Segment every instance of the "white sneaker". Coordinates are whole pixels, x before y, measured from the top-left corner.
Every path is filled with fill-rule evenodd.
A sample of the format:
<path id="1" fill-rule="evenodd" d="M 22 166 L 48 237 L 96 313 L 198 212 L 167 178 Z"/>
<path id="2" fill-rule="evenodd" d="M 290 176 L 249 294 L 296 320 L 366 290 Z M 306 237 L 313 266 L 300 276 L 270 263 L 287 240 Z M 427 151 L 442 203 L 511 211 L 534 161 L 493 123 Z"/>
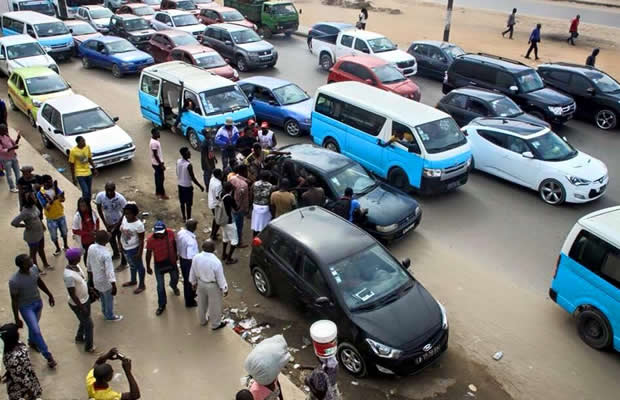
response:
<path id="1" fill-rule="evenodd" d="M 12 193 L 17 193 L 20 191 L 16 188 L 11 188 L 10 191 Z"/>

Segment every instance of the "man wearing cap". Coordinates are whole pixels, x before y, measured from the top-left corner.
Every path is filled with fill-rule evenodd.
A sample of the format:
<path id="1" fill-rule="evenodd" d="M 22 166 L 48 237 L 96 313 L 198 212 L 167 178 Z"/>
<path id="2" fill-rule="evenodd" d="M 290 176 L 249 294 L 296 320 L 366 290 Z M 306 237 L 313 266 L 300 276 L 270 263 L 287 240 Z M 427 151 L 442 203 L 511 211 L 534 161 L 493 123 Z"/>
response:
<path id="1" fill-rule="evenodd" d="M 96 231 L 95 242 L 88 248 L 87 259 L 87 266 L 89 286 L 97 290 L 100 297 L 102 312 L 105 320 L 115 322 L 122 320 L 123 316 L 114 314 L 114 297 L 117 293 L 116 280 L 114 268 L 111 255 L 106 246 L 109 241 L 110 234 L 103 230 Z"/>
<path id="2" fill-rule="evenodd" d="M 0 162 L 4 166 L 6 177 L 10 192 L 15 193 L 19 192 L 14 183 L 20 178 L 19 165 L 16 152 L 19 146 L 18 145 L 21 138 L 21 134 L 18 130 L 17 138 L 14 140 L 10 137 L 7 125 L 4 123 L 0 123 Z M 15 175 L 12 178 L 11 175 Z"/>
<path id="3" fill-rule="evenodd" d="M 250 128 L 251 132 L 253 137 L 256 138 L 258 137 L 259 130 L 258 125 L 254 119 L 250 119 L 249 118 L 247 127 Z"/>
<path id="4" fill-rule="evenodd" d="M 274 132 L 269 129 L 269 125 L 265 120 L 261 124 L 261 130 L 258 135 L 258 139 L 263 149 L 271 150 L 277 146 L 276 136 L 275 138 Z"/>
<path id="5" fill-rule="evenodd" d="M 165 286 L 165 281 L 164 274 L 170 273 L 170 286 L 177 297 L 181 294 L 178 288 L 179 275 L 177 265 L 177 251 L 174 231 L 167 228 L 163 221 L 157 221 L 154 226 L 153 232 L 147 239 L 146 247 L 147 251 L 146 255 L 147 273 L 152 276 L 153 270 L 151 267 L 151 259 L 154 258 L 155 277 L 157 282 L 158 308 L 156 312 L 157 317 L 164 312 L 167 302 Z"/>
<path id="6" fill-rule="evenodd" d="M 81 135 L 76 138 L 76 146 L 70 149 L 68 161 L 70 165 L 71 172 L 73 183 L 78 183 L 82 193 L 82 197 L 90 200 L 91 196 L 92 182 L 92 175 L 98 173 L 93 161 L 90 147 L 86 144 L 85 140 Z"/>
<path id="7" fill-rule="evenodd" d="M 223 266 L 221 262 L 215 254 L 215 243 L 211 240 L 205 240 L 202 245 L 202 251 L 193 258 L 189 279 L 194 288 L 197 292 L 198 310 L 199 321 L 201 326 L 206 326 L 209 318 L 211 321 L 211 329 L 216 330 L 222 328 L 226 325 L 221 319 L 222 313 L 222 297 L 228 295 L 228 288 L 226 279 L 223 272 Z"/>
<path id="8" fill-rule="evenodd" d="M 83 269 L 79 265 L 82 253 L 82 249 L 78 248 L 71 248 L 66 250 L 65 255 L 68 262 L 63 275 L 65 286 L 68 292 L 68 303 L 70 308 L 75 314 L 79 322 L 78 329 L 75 338 L 75 343 L 84 343 L 85 351 L 91 353 L 95 351 L 95 347 L 93 344 L 93 322 L 91 316 L 91 304 L 90 299 L 92 290 L 89 290 L 86 279 L 86 275 Z"/>
<path id="9" fill-rule="evenodd" d="M 239 130 L 234 126 L 232 117 L 228 117 L 226 120 L 225 125 L 219 128 L 215 138 L 215 143 L 222 149 L 222 169 L 225 170 L 235 162 L 235 146 L 239 137 Z"/>
<path id="10" fill-rule="evenodd" d="M 89 372 L 86 378 L 86 387 L 88 398 L 92 400 L 136 400 L 141 397 L 140 390 L 131 370 L 132 364 L 131 360 L 120 353 L 116 348 L 112 348 L 97 359 L 93 367 Z M 120 360 L 127 380 L 129 384 L 129 391 L 122 394 L 111 389 L 109 385 L 114 376 L 114 369 L 106 362 L 109 360 Z"/>

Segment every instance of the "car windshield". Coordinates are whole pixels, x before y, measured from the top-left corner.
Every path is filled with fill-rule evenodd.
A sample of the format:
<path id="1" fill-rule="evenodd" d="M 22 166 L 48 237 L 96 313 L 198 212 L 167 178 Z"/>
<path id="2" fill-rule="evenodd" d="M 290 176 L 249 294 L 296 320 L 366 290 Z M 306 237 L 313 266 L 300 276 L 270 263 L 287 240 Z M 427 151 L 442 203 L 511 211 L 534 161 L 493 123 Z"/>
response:
<path id="1" fill-rule="evenodd" d="M 350 164 L 344 169 L 340 170 L 331 176 L 329 180 L 333 190 L 338 197 L 342 197 L 346 188 L 348 187 L 352 188 L 355 194 L 362 194 L 368 192 L 377 185 L 377 181 L 359 164 Z"/>
<path id="2" fill-rule="evenodd" d="M 108 128 L 114 126 L 114 121 L 100 108 L 96 108 L 90 110 L 80 111 L 64 115 L 63 118 L 63 123 L 65 135 L 70 136 Z"/>
<path id="3" fill-rule="evenodd" d="M 565 141 L 553 132 L 550 131 L 545 134 L 528 140 L 529 145 L 533 149 L 536 156 L 540 159 L 546 161 L 562 161 L 572 159 L 578 155 L 578 151 Z"/>
<path id="4" fill-rule="evenodd" d="M 19 6 L 20 10 L 28 10 L 37 12 L 42 13 L 48 15 L 54 15 L 55 13 L 54 9 L 48 0 L 37 0 L 35 1 L 31 1 L 21 2 Z"/>
<path id="5" fill-rule="evenodd" d="M 141 18 L 135 18 L 128 20 L 124 21 L 124 26 L 127 31 L 136 31 L 141 30 L 150 29 L 150 27 L 149 23 L 145 20 Z"/>
<path id="6" fill-rule="evenodd" d="M 50 22 L 48 23 L 35 24 L 34 27 L 36 31 L 38 37 L 48 37 L 52 36 L 68 34 L 70 33 L 67 27 L 61 22 Z"/>
<path id="7" fill-rule="evenodd" d="M 212 68 L 221 67 L 227 65 L 225 61 L 218 53 L 214 52 L 209 52 L 211 53 L 206 53 L 202 54 L 194 55 L 197 65 L 202 68 Z"/>
<path id="8" fill-rule="evenodd" d="M 508 117 L 518 116 L 519 115 L 524 113 L 520 108 L 515 102 L 508 98 L 504 97 L 490 102 L 492 108 L 495 116 Z"/>
<path id="9" fill-rule="evenodd" d="M 389 64 L 384 65 L 372 68 L 373 72 L 374 72 L 382 83 L 387 84 L 395 83 L 404 81 L 407 79 L 398 69 L 393 66 Z"/>
<path id="10" fill-rule="evenodd" d="M 213 0 L 194 0 L 192 1 L 196 4 L 209 4 L 213 3 Z"/>
<path id="11" fill-rule="evenodd" d="M 141 0 L 141 2 L 142 2 L 149 5 L 153 5 L 157 6 L 161 4 L 161 0 Z"/>
<path id="12" fill-rule="evenodd" d="M 198 24 L 198 21 L 194 15 L 190 14 L 186 14 L 182 15 L 174 16 L 172 18 L 176 27 L 178 27 L 194 25 Z"/>
<path id="13" fill-rule="evenodd" d="M 173 42 L 175 46 L 192 45 L 199 44 L 197 40 L 190 34 L 189 33 L 185 35 L 176 35 L 169 38 L 173 41 Z"/>
<path id="14" fill-rule="evenodd" d="M 273 90 L 273 93 L 278 101 L 282 105 L 286 105 L 295 104 L 306 100 L 310 98 L 307 93 L 300 88 L 296 85 L 291 83 L 287 85 Z"/>
<path id="15" fill-rule="evenodd" d="M 368 44 L 372 50 L 373 53 L 378 53 L 395 50 L 396 46 L 386 37 L 380 37 L 382 38 L 371 39 L 367 41 Z"/>
<path id="16" fill-rule="evenodd" d="M 147 16 L 154 15 L 154 9 L 149 6 L 144 6 L 140 7 L 136 7 L 132 8 L 133 14 L 140 16 Z"/>
<path id="17" fill-rule="evenodd" d="M 517 75 L 517 80 L 522 93 L 526 93 L 538 90 L 543 88 L 544 84 L 542 80 L 536 71 L 532 70 Z"/>
<path id="18" fill-rule="evenodd" d="M 236 111 L 249 106 L 248 100 L 238 86 L 235 85 L 207 91 L 201 93 L 200 96 L 207 115 L 221 114 Z"/>
<path id="19" fill-rule="evenodd" d="M 620 92 L 620 84 L 610 76 L 600 71 L 586 71 L 585 75 L 592 80 L 599 90 L 605 93 L 613 93 Z"/>
<path id="20" fill-rule="evenodd" d="M 129 41 L 125 40 L 119 40 L 115 41 L 106 43 L 106 47 L 108 50 L 110 54 L 114 54 L 128 52 L 136 50 L 136 49 Z"/>
<path id="21" fill-rule="evenodd" d="M 453 58 L 455 58 L 463 54 L 465 54 L 465 51 L 461 48 L 457 46 L 453 45 L 445 47 L 441 48 Z"/>
<path id="22" fill-rule="evenodd" d="M 13 45 L 7 47 L 7 55 L 9 60 L 44 55 L 45 53 L 44 51 L 38 43 L 24 43 L 22 44 Z"/>
<path id="23" fill-rule="evenodd" d="M 110 18 L 113 14 L 109 9 L 105 8 L 96 9 L 90 10 L 90 14 L 92 19 L 95 19 Z"/>
<path id="24" fill-rule="evenodd" d="M 227 22 L 240 21 L 244 20 L 244 16 L 237 11 L 235 10 L 233 11 L 229 11 L 221 13 L 221 18 L 222 16 L 223 21 Z"/>
<path id="25" fill-rule="evenodd" d="M 66 82 L 59 75 L 55 74 L 52 74 L 44 76 L 29 78 L 25 79 L 25 83 L 29 94 L 32 96 L 36 95 L 40 95 L 58 92 L 66 90 L 69 88 Z"/>
<path id="26" fill-rule="evenodd" d="M 329 277 L 338 289 L 348 309 L 353 312 L 376 308 L 386 304 L 391 300 L 397 300 L 404 289 L 413 287 L 414 282 L 410 275 L 403 269 L 383 247 L 378 244 L 374 244 L 370 247 L 329 266 Z"/>
<path id="27" fill-rule="evenodd" d="M 272 13 L 276 15 L 296 14 L 296 10 L 294 6 L 291 4 L 276 4 L 271 7 Z"/>
<path id="28" fill-rule="evenodd" d="M 466 143 L 466 139 L 455 122 L 452 118 L 445 118 L 417 126 L 416 130 L 423 143 L 424 147 L 428 153 L 438 153 L 458 147 Z"/>
<path id="29" fill-rule="evenodd" d="M 95 33 L 97 32 L 90 24 L 86 23 L 79 23 L 81 24 L 76 24 L 69 27 L 71 31 L 73 36 L 82 35 Z"/>
<path id="30" fill-rule="evenodd" d="M 232 38 L 235 44 L 242 44 L 256 42 L 260 41 L 261 37 L 257 33 L 250 29 L 245 29 L 232 32 L 231 33 Z"/>
<path id="31" fill-rule="evenodd" d="M 176 3 L 176 8 L 182 10 L 192 10 L 196 9 L 196 5 L 190 0 L 183 0 L 185 1 L 180 1 Z"/>

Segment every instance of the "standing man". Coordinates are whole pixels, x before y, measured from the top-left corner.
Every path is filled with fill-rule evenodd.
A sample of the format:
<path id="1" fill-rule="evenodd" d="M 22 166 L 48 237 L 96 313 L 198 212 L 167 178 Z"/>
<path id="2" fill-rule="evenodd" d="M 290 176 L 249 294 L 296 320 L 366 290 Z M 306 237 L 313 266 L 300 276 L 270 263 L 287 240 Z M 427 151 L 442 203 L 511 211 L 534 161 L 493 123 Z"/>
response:
<path id="1" fill-rule="evenodd" d="M 249 190 L 250 182 L 247 176 L 248 170 L 247 165 L 243 164 L 235 166 L 234 174 L 229 177 L 229 181 L 234 187 L 233 197 L 236 203 L 237 209 L 233 211 L 233 220 L 237 229 L 238 239 L 238 248 L 244 248 L 248 246 L 243 244 L 242 245 L 244 221 L 249 212 Z"/>
<path id="2" fill-rule="evenodd" d="M 231 258 L 238 243 L 238 236 L 236 226 L 232 218 L 233 212 L 238 208 L 232 195 L 232 193 L 234 188 L 231 182 L 225 182 L 223 185 L 221 204 L 225 212 L 225 216 L 224 220 L 227 221 L 221 225 L 222 231 L 222 243 L 223 247 L 222 251 L 223 261 L 227 264 L 235 264 L 239 260 Z M 227 255 L 227 247 L 230 243 L 230 253 Z"/>
<path id="3" fill-rule="evenodd" d="M 86 378 L 86 388 L 89 399 L 94 400 L 138 400 L 141 396 L 138 385 L 131 371 L 132 364 L 130 359 L 119 353 L 116 348 L 112 348 L 96 360 L 94 366 L 89 372 Z M 109 360 L 120 360 L 126 377 L 129 384 L 129 392 L 121 393 L 112 390 L 109 386 L 109 384 L 114 376 L 114 369 L 105 361 Z"/>
<path id="4" fill-rule="evenodd" d="M 147 239 L 146 247 L 147 251 L 146 255 L 147 273 L 150 275 L 154 274 L 151 268 L 151 259 L 154 258 L 155 275 L 157 284 L 158 306 L 156 313 L 157 316 L 161 315 L 165 310 L 167 299 L 165 287 L 165 274 L 170 273 L 170 285 L 176 297 L 181 295 L 178 286 L 177 253 L 174 230 L 168 229 L 162 221 L 157 221 L 154 226 L 153 233 Z"/>
<path id="5" fill-rule="evenodd" d="M 6 123 L 0 123 L 0 162 L 3 166 L 5 171 L 6 177 L 10 192 L 17 193 L 16 182 L 20 177 L 19 164 L 16 153 L 21 136 L 21 132 L 18 131 L 17 137 L 14 141 L 10 136 Z"/>
<path id="6" fill-rule="evenodd" d="M 161 200 L 168 200 L 169 198 L 166 194 L 164 186 L 164 174 L 165 168 L 161 146 L 159 139 L 160 135 L 158 128 L 152 128 L 151 133 L 152 137 L 149 144 L 152 166 L 154 170 L 155 190 L 156 196 Z"/>
<path id="7" fill-rule="evenodd" d="M 190 282 L 189 277 L 193 257 L 198 254 L 199 250 L 195 232 L 197 228 L 197 221 L 193 219 L 188 219 L 185 223 L 185 227 L 177 232 L 176 237 L 176 241 L 177 249 L 180 261 L 180 265 L 183 278 L 183 282 L 185 306 L 189 308 L 198 306 L 195 299 L 196 294 Z"/>
<path id="8" fill-rule="evenodd" d="M 54 307 L 55 303 L 54 297 L 47 287 L 43 280 L 40 279 L 38 267 L 32 262 L 32 257 L 25 254 L 20 254 L 15 259 L 15 263 L 19 270 L 9 279 L 9 288 L 11 299 L 11 304 L 15 322 L 19 329 L 23 327 L 23 323 L 19 316 L 20 313 L 28 327 L 29 337 L 29 346 L 36 351 L 41 353 L 46 359 L 50 368 L 54 368 L 57 364 L 49 350 L 43 338 L 39 325 L 43 304 L 40 295 L 39 289 L 43 291 L 48 297 L 50 307 Z"/>
<path id="9" fill-rule="evenodd" d="M 205 139 L 201 144 L 201 165 L 203 172 L 203 178 L 205 190 L 208 190 L 211 176 L 213 170 L 214 170 L 217 163 L 217 159 L 215 155 L 215 144 L 212 130 L 209 128 L 204 128 L 202 132 Z"/>
<path id="10" fill-rule="evenodd" d="M 504 38 L 506 33 L 509 33 L 509 39 L 513 40 L 514 25 L 516 25 L 516 15 L 517 9 L 513 8 L 512 12 L 509 16 L 507 21 L 507 25 L 506 25 L 508 29 L 502 32 L 502 35 Z"/>
<path id="11" fill-rule="evenodd" d="M 265 120 L 261 124 L 261 130 L 258 135 L 258 139 L 263 149 L 271 150 L 277 146 L 277 141 L 275 135 L 273 131 L 269 129 L 269 125 Z"/>
<path id="12" fill-rule="evenodd" d="M 190 163 L 191 153 L 187 147 L 181 147 L 180 152 L 181 158 L 177 159 L 176 171 L 178 182 L 178 193 L 182 216 L 184 223 L 187 219 L 191 219 L 191 215 L 193 202 L 193 184 L 197 185 L 203 193 L 205 188 L 197 181 L 193 172 L 193 168 L 191 162 Z"/>
<path id="13" fill-rule="evenodd" d="M 66 219 L 64 212 L 65 193 L 58 187 L 57 181 L 54 181 L 50 175 L 43 175 L 41 178 L 42 185 L 40 191 L 36 194 L 38 202 L 43 208 L 46 219 L 48 231 L 51 239 L 56 248 L 53 255 L 57 256 L 61 254 L 61 249 L 58 240 L 58 230 L 63 240 L 63 246 L 64 250 L 68 249 L 67 237 L 68 233 Z"/>
<path id="14" fill-rule="evenodd" d="M 73 183 L 78 184 L 82 192 L 82 197 L 88 200 L 92 199 L 91 198 L 92 179 L 93 173 L 97 176 L 98 172 L 93 161 L 90 147 L 86 144 L 85 139 L 81 136 L 76 137 L 76 146 L 70 149 L 68 161 L 70 165 Z"/>
<path id="15" fill-rule="evenodd" d="M 235 163 L 235 148 L 239 135 L 238 129 L 234 126 L 232 117 L 228 117 L 226 120 L 225 125 L 218 129 L 215 139 L 215 143 L 221 148 L 222 154 L 222 168 L 225 172 L 227 168 L 232 168 L 232 164 Z"/>
<path id="16" fill-rule="evenodd" d="M 116 280 L 112 258 L 106 246 L 109 240 L 110 236 L 106 231 L 100 230 L 96 232 L 95 243 L 89 247 L 87 255 L 87 265 L 89 286 L 95 288 L 99 293 L 102 312 L 105 320 L 110 321 L 117 322 L 123 319 L 123 316 L 114 314 L 114 297 L 117 293 Z"/>
<path id="17" fill-rule="evenodd" d="M 221 320 L 222 314 L 222 298 L 228 295 L 228 286 L 223 271 L 223 267 L 221 262 L 214 253 L 215 251 L 215 243 L 210 240 L 205 240 L 202 245 L 202 251 L 193 258 L 189 279 L 197 293 L 198 303 L 198 313 L 199 321 L 201 326 L 206 326 L 208 321 L 207 312 L 211 321 L 211 329 L 216 330 L 222 328 L 227 324 Z"/>
<path id="18" fill-rule="evenodd" d="M 33 173 L 34 169 L 31 165 L 26 165 L 21 167 L 21 177 L 17 178 L 18 197 L 20 208 L 22 208 L 27 197 L 34 193 L 40 189 L 41 177 L 38 175 Z M 41 205 L 37 202 L 36 204 L 38 209 L 42 211 Z"/>
<path id="19" fill-rule="evenodd" d="M 86 352 L 93 353 L 96 349 L 93 343 L 93 322 L 91 316 L 91 303 L 90 299 L 91 295 L 86 280 L 86 276 L 82 268 L 78 265 L 83 251 L 79 248 L 66 249 L 65 255 L 68 263 L 63 274 L 65 286 L 68 292 L 68 303 L 70 308 L 75 314 L 79 322 L 78 329 L 75 338 L 75 343 L 84 343 Z"/>
<path id="20" fill-rule="evenodd" d="M 122 220 L 124 208 L 127 202 L 124 196 L 116 191 L 115 182 L 109 181 L 105 185 L 105 190 L 97 194 L 95 200 L 98 214 L 105 227 L 106 231 L 110 234 L 110 244 L 113 251 L 112 260 L 121 258 L 120 270 L 127 266 L 127 261 L 123 252 L 119 250 L 120 239 L 121 235 L 120 227 Z"/>
<path id="21" fill-rule="evenodd" d="M 307 179 L 307 183 L 311 187 L 303 193 L 301 197 L 301 202 L 303 206 L 319 206 L 324 207 L 326 203 L 326 198 L 324 189 L 318 185 L 317 179 L 314 175 L 310 175 Z"/>
<path id="22" fill-rule="evenodd" d="M 210 236 L 212 240 L 216 240 L 217 234 L 219 227 L 215 219 L 215 209 L 220 200 L 220 196 L 222 191 L 222 182 L 223 174 L 221 169 L 215 169 L 210 180 L 208 194 L 208 206 L 212 213 L 214 217 L 212 223 L 211 232 Z"/>
<path id="23" fill-rule="evenodd" d="M 293 193 L 289 192 L 290 186 L 289 180 L 286 178 L 281 178 L 278 190 L 272 193 L 270 197 L 270 204 L 272 208 L 273 212 L 273 218 L 276 218 L 284 214 L 293 210 L 296 206 L 296 199 Z"/>
<path id="24" fill-rule="evenodd" d="M 575 46 L 575 44 L 574 39 L 575 39 L 579 36 L 578 29 L 579 24 L 580 20 L 580 15 L 576 15 L 576 16 L 571 22 L 569 29 L 569 36 L 567 40 L 567 43 L 569 43 L 574 46 Z"/>
<path id="25" fill-rule="evenodd" d="M 598 55 L 600 51 L 600 49 L 599 48 L 595 48 L 589 56 L 587 57 L 585 65 L 593 67 L 595 67 L 596 62 L 596 58 Z"/>
<path id="26" fill-rule="evenodd" d="M 540 31 L 542 26 L 539 22 L 531 33 L 529 38 L 528 43 L 530 46 L 527 51 L 525 58 L 530 58 L 530 54 L 533 49 L 534 51 L 535 56 L 535 60 L 539 60 L 538 53 L 538 45 L 541 41 Z"/>

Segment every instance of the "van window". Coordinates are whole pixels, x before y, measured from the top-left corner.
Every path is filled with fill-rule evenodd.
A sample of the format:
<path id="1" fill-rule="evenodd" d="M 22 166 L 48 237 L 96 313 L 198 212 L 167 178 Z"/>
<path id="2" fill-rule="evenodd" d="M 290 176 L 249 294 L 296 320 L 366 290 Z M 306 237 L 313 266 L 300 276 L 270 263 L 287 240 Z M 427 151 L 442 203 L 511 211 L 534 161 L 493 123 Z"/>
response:
<path id="1" fill-rule="evenodd" d="M 354 37 L 347 35 L 343 35 L 341 38 L 341 45 L 345 46 L 346 47 L 352 47 Z"/>
<path id="2" fill-rule="evenodd" d="M 405 140 L 399 141 L 399 143 L 408 148 L 412 149 L 414 153 L 419 154 L 421 153 L 419 145 L 415 137 L 412 133 L 412 129 L 407 126 L 396 121 L 392 121 L 392 134 L 399 133 L 401 132 L 405 134 Z M 414 139 L 410 143 L 407 139 L 408 133 Z"/>
<path id="3" fill-rule="evenodd" d="M 344 103 L 344 108 L 342 113 L 341 122 L 342 122 L 354 128 L 376 137 L 380 132 L 386 120 L 386 118 L 347 103 Z"/>
<path id="4" fill-rule="evenodd" d="M 577 237 L 569 253 L 569 257 L 591 271 L 617 288 L 620 288 L 620 250 L 603 240 L 588 231 L 582 230 Z"/>
<path id="5" fill-rule="evenodd" d="M 323 94 L 319 94 L 316 104 L 315 111 L 319 113 L 327 116 L 336 120 L 340 120 L 340 116 L 342 112 L 343 107 L 343 103 L 330 97 Z"/>
<path id="6" fill-rule="evenodd" d="M 141 85 L 141 91 L 149 95 L 154 97 L 158 97 L 160 84 L 160 80 L 155 78 L 148 75 L 143 75 Z"/>

